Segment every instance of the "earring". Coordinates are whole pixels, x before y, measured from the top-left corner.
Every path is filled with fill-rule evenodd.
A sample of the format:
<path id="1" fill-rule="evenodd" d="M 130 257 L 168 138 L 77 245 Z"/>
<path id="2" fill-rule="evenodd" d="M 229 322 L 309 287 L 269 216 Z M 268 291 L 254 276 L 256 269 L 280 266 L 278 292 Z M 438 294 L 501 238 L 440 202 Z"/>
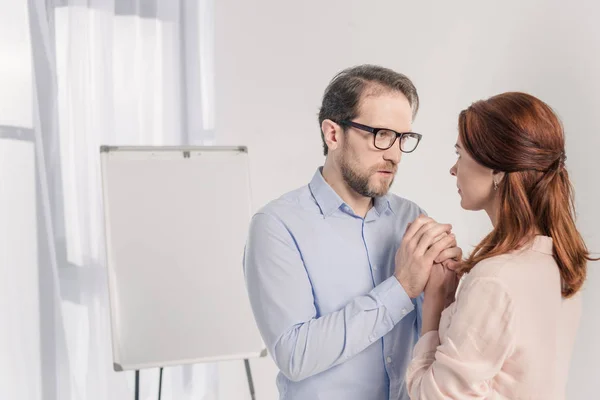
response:
<path id="1" fill-rule="evenodd" d="M 495 180 L 493 180 L 493 183 L 494 191 L 497 191 L 498 187 L 498 182 Z"/>

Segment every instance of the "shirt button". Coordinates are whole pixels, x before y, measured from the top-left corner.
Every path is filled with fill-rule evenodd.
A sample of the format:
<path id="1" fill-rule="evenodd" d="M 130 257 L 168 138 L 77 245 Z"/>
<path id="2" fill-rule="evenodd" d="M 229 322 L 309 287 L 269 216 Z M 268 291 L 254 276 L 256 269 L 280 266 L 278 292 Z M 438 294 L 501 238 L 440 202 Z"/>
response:
<path id="1" fill-rule="evenodd" d="M 391 356 L 390 358 L 389 355 L 386 359 L 386 361 L 389 365 L 392 361 Z"/>
<path id="2" fill-rule="evenodd" d="M 374 337 L 373 336 L 369 336 L 369 341 L 372 342 L 374 341 Z"/>
<path id="3" fill-rule="evenodd" d="M 401 312 L 403 316 L 407 314 L 407 309 L 405 308 L 404 307 L 401 311 Z"/>

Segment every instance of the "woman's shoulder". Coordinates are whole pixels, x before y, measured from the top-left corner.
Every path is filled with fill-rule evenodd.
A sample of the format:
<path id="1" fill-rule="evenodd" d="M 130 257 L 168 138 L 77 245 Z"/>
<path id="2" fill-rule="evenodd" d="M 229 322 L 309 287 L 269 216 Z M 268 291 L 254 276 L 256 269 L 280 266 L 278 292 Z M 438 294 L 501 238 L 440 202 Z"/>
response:
<path id="1" fill-rule="evenodd" d="M 528 249 L 520 250 L 488 258 L 481 261 L 474 266 L 464 278 L 462 283 L 466 286 L 481 280 L 489 281 L 493 281 L 505 287 L 511 293 L 515 291 L 524 290 L 528 285 L 523 286 L 523 282 L 529 282 L 536 281 L 541 286 L 552 288 L 559 283 L 560 279 L 558 268 L 551 268 L 552 265 L 556 265 L 552 257 L 547 255 L 535 252 Z"/>
<path id="2" fill-rule="evenodd" d="M 552 240 L 548 237 L 537 235 L 534 240 L 518 249 L 499 255 L 487 258 L 476 264 L 471 270 L 469 274 L 475 277 L 500 277 L 504 275 L 511 276 L 518 274 L 522 274 L 529 269 L 537 273 L 540 268 L 547 269 L 547 264 L 555 264 L 552 254 Z"/>
<path id="3" fill-rule="evenodd" d="M 468 273 L 468 277 L 472 279 L 481 278 L 500 278 L 507 270 L 516 265 L 519 264 L 519 255 L 514 253 L 509 253 L 487 258 L 477 263 Z"/>
<path id="4" fill-rule="evenodd" d="M 465 288 L 479 282 L 484 282 L 495 283 L 499 287 L 504 287 L 508 292 L 515 279 L 520 279 L 519 276 L 522 271 L 521 267 L 523 262 L 521 253 L 512 252 L 487 258 L 477 263 L 462 279 L 461 286 Z"/>

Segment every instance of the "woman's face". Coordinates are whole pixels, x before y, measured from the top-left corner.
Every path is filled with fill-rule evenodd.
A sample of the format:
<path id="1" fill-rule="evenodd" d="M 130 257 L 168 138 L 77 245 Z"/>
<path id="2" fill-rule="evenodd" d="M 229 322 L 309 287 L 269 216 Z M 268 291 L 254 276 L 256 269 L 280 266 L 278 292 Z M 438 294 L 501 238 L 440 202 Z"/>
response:
<path id="1" fill-rule="evenodd" d="M 450 170 L 450 173 L 457 178 L 457 185 L 459 194 L 461 197 L 461 207 L 466 210 L 470 210 L 474 211 L 481 210 L 491 210 L 493 205 L 494 195 L 494 177 L 493 170 L 483 166 L 475 161 L 475 160 L 465 149 L 459 135 L 456 145 L 457 160 Z"/>

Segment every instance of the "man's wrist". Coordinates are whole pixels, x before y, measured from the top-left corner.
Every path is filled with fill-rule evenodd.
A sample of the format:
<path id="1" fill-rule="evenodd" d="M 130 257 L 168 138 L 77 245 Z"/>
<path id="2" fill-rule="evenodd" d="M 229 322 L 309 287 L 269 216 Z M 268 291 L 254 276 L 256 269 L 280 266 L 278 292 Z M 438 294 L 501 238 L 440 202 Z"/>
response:
<path id="1" fill-rule="evenodd" d="M 387 279 L 373 289 L 372 294 L 378 299 L 378 303 L 382 304 L 390 314 L 392 321 L 394 325 L 404 318 L 409 313 L 413 310 L 415 306 L 406 292 L 395 276 Z"/>
<path id="2" fill-rule="evenodd" d="M 397 275 L 394 275 L 408 296 L 412 299 L 416 298 L 421 294 L 419 293 L 415 293 L 415 292 L 410 286 L 410 285 L 405 284 L 401 278 Z"/>

